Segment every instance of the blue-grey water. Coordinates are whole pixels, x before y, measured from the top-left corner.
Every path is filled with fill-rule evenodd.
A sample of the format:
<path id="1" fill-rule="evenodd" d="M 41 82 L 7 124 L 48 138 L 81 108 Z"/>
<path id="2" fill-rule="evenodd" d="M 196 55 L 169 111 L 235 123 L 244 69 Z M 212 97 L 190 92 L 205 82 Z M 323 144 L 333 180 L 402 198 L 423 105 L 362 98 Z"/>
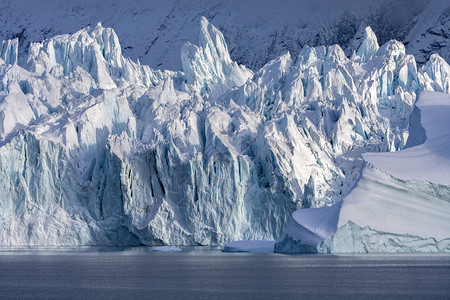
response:
<path id="1" fill-rule="evenodd" d="M 28 249 L 0 249 L 0 299 L 25 298 L 69 298 L 88 299 L 92 298 L 113 299 L 118 298 L 127 299 L 132 297 L 150 299 L 222 299 L 236 298 L 243 299 L 285 298 L 304 299 L 312 298 L 349 299 L 355 298 L 364 299 L 393 298 L 450 299 L 450 255 L 348 255 L 344 256 L 324 255 L 293 255 L 242 253 L 223 253 L 215 249 L 195 248 L 186 248 L 181 252 L 156 252 L 149 248 L 128 248 Z"/>

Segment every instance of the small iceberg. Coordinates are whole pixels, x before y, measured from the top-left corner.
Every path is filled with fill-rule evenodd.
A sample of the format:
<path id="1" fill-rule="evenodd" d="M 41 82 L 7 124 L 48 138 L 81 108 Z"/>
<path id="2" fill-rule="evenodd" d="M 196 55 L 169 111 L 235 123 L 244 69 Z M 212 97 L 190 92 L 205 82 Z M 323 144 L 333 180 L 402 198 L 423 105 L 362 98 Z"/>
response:
<path id="1" fill-rule="evenodd" d="M 228 243 L 224 246 L 223 252 L 244 252 L 267 253 L 273 253 L 275 241 L 259 240 L 249 240 L 245 241 L 236 241 Z"/>
<path id="2" fill-rule="evenodd" d="M 162 252 L 181 252 L 182 250 L 181 248 L 174 246 L 162 246 L 160 247 L 155 247 L 152 249 L 153 251 Z"/>

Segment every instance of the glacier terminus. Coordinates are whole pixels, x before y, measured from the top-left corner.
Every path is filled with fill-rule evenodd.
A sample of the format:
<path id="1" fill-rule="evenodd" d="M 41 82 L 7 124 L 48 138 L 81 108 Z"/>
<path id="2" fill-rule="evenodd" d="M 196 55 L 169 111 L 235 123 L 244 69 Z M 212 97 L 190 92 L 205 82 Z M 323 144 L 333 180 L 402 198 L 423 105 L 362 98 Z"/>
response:
<path id="1" fill-rule="evenodd" d="M 201 245 L 239 247 L 239 241 L 267 241 L 241 245 L 250 249 L 262 245 L 283 253 L 404 252 L 450 252 L 450 246 L 450 84 L 450 65 L 436 53 L 420 66 L 400 41 L 392 40 L 380 45 L 371 27 L 364 28 L 360 41 L 352 55 L 347 55 L 339 45 L 310 47 L 305 44 L 296 56 L 286 52 L 256 70 L 233 60 L 223 34 L 203 16 L 200 20 L 198 44 L 187 42 L 180 50 L 182 71 L 158 70 L 123 55 L 119 39 L 114 30 L 99 23 L 78 31 L 31 43 L 27 51 L 21 51 L 19 39 L 4 40 L 0 46 L 0 245 L 140 245 L 163 246 Z"/>

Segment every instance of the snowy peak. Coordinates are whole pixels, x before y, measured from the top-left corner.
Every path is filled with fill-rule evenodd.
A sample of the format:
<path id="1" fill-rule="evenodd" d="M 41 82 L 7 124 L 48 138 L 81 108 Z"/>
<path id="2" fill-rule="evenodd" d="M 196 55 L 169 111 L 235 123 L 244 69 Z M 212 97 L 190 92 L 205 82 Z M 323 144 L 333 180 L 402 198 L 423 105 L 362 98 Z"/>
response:
<path id="1" fill-rule="evenodd" d="M 365 29 L 364 38 L 356 54 L 357 56 L 361 58 L 361 60 L 365 62 L 369 60 L 377 51 L 379 48 L 376 35 L 375 34 L 370 27 L 366 27 Z"/>
<path id="2" fill-rule="evenodd" d="M 183 46 L 181 53 L 182 66 L 185 73 L 186 80 L 189 84 L 193 84 L 196 89 L 202 93 L 216 96 L 230 88 L 242 85 L 254 74 L 244 66 L 239 65 L 235 62 L 231 60 L 223 34 L 216 28 L 203 16 L 200 23 L 199 46 L 188 43 Z"/>

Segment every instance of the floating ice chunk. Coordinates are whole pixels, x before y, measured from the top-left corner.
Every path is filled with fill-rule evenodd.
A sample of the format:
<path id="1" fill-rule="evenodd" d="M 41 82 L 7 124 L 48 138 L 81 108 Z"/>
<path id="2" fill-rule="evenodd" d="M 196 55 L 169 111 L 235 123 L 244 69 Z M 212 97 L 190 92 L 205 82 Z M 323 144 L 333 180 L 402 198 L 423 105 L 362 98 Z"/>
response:
<path id="1" fill-rule="evenodd" d="M 329 207 L 311 208 L 298 210 L 294 212 L 290 223 L 274 246 L 275 252 L 317 252 L 317 246 L 323 241 L 329 238 L 337 229 L 339 215 L 342 203 L 341 202 Z"/>
<path id="2" fill-rule="evenodd" d="M 161 247 L 154 247 L 153 246 L 152 251 L 159 252 L 181 252 L 182 250 L 181 248 L 174 246 L 163 246 Z"/>
<path id="3" fill-rule="evenodd" d="M 228 243 L 224 246 L 223 251 L 224 252 L 244 252 L 265 253 L 272 253 L 274 249 L 274 247 L 275 241 L 255 240 L 250 240 L 248 241 L 236 241 Z"/>
<path id="4" fill-rule="evenodd" d="M 318 253 L 427 253 L 450 252 L 450 239 L 437 240 L 434 238 L 425 238 L 408 234 L 397 234 L 374 230 L 368 226 L 361 227 L 349 220 L 345 225 L 341 226 L 334 235 L 320 244 L 318 248 Z"/>

